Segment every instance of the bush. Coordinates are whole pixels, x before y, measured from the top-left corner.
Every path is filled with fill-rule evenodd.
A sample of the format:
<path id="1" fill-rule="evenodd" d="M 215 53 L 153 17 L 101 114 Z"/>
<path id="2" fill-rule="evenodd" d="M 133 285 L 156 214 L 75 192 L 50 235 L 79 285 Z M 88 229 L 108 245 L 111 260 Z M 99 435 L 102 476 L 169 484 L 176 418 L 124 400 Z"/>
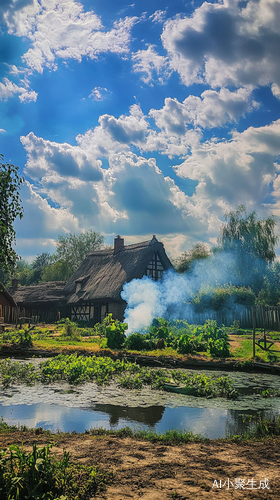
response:
<path id="1" fill-rule="evenodd" d="M 66 318 L 64 325 L 64 327 L 61 334 L 62 337 L 68 338 L 75 341 L 81 341 L 81 336 L 78 332 L 76 323 L 72 322 L 71 322 L 69 318 Z"/>
<path id="2" fill-rule="evenodd" d="M 219 311 L 226 307 L 233 307 L 237 305 L 246 306 L 254 305 L 256 301 L 256 297 L 251 288 L 242 287 L 238 287 L 231 285 L 223 285 L 225 286 L 212 287 L 210 286 L 199 291 L 193 298 L 194 311 L 197 313 L 201 313 L 208 309 L 211 310 Z"/>
<path id="3" fill-rule="evenodd" d="M 103 321 L 101 325 L 100 324 L 100 329 L 105 329 L 105 333 L 107 340 L 107 347 L 110 349 L 121 349 L 125 342 L 126 338 L 124 332 L 128 327 L 126 323 L 121 323 L 120 321 L 112 319 L 112 314 L 109 314 Z"/>
<path id="4" fill-rule="evenodd" d="M 52 445 L 47 445 L 42 448 L 37 448 L 37 444 L 33 444 L 33 451 L 29 453 L 15 445 L 11 445 L 8 450 L 2 450 L 0 453 L 0 494 L 2 499 L 13 500 L 22 500 L 26 499 L 33 500 L 67 499 L 74 498 L 78 500 L 85 500 L 96 493 L 98 489 L 104 489 L 105 476 L 98 472 L 97 468 L 71 464 L 69 460 L 69 453 L 64 450 L 63 458 L 59 460 L 49 454 L 49 451 Z"/>
<path id="5" fill-rule="evenodd" d="M 146 350 L 151 350 L 155 348 L 155 342 L 153 339 L 149 339 L 146 335 L 137 333 L 133 333 L 127 337 L 125 343 L 125 347 L 130 350 L 139 350 L 137 351 Z"/>

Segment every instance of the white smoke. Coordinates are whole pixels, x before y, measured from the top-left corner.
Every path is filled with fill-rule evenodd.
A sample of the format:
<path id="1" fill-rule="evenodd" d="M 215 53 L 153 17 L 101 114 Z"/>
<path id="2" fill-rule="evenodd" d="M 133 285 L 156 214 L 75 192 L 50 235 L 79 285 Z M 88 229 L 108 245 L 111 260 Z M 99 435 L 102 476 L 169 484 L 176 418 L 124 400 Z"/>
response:
<path id="1" fill-rule="evenodd" d="M 135 279 L 130 282 L 125 284 L 121 293 L 122 298 L 127 302 L 124 321 L 128 324 L 128 328 L 127 333 L 138 332 L 145 330 L 151 323 L 152 319 L 156 317 L 164 317 L 167 319 L 186 319 L 188 322 L 188 316 L 193 310 L 191 303 L 194 294 L 198 292 L 202 286 L 222 286 L 226 284 L 250 286 L 252 279 L 250 271 L 246 278 L 244 269 L 244 276 L 238 278 L 234 273 L 234 269 L 236 265 L 236 256 L 228 252 L 221 252 L 211 256 L 206 259 L 195 261 L 191 272 L 180 274 L 172 269 L 165 272 L 162 280 L 156 282 L 146 276 L 141 279 Z M 254 266 L 261 267 L 263 263 L 254 259 Z M 227 307 L 230 307 L 230 303 L 227 303 Z"/>

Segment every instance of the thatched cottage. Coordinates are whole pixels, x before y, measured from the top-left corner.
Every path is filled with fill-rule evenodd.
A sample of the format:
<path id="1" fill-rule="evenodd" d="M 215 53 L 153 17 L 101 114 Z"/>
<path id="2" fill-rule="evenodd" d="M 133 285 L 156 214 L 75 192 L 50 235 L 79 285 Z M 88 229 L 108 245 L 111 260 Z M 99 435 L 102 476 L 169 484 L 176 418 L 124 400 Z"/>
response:
<path id="1" fill-rule="evenodd" d="M 51 322 L 58 320 L 58 311 L 63 318 L 67 312 L 66 298 L 64 293 L 65 281 L 58 281 L 46 282 L 35 285 L 27 286 L 18 286 L 17 280 L 14 279 L 12 285 L 9 291 L 12 295 L 18 306 L 19 317 L 28 317 L 39 316 L 40 321 Z"/>
<path id="2" fill-rule="evenodd" d="M 123 320 L 123 316 L 126 305 L 125 301 L 121 298 L 121 292 L 124 284 L 135 278 L 142 278 L 145 274 L 155 280 L 160 279 L 164 271 L 173 267 L 165 252 L 163 244 L 157 240 L 155 236 L 150 241 L 124 246 L 124 239 L 117 235 L 114 241 L 114 247 L 89 253 L 85 259 L 64 288 L 64 292 L 67 297 L 67 303 L 71 308 L 71 321 L 80 320 L 89 321 L 94 323 L 102 321 L 108 313 L 112 313 L 115 319 Z"/>
<path id="3" fill-rule="evenodd" d="M 14 299 L 1 282 L 0 283 L 0 323 L 6 322 L 13 321 L 13 318 L 16 318 L 17 309 L 17 305 Z"/>

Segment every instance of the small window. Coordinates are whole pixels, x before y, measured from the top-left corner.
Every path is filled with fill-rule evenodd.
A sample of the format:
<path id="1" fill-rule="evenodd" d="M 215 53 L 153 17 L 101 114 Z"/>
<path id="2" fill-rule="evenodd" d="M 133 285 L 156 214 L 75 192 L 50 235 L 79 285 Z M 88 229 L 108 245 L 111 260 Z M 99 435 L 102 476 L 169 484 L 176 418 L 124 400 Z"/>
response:
<path id="1" fill-rule="evenodd" d="M 82 285 L 81 284 L 79 281 L 77 284 L 76 282 L 76 293 L 80 290 Z"/>
<path id="2" fill-rule="evenodd" d="M 156 281 L 162 278 L 164 269 L 160 259 L 158 255 L 154 254 L 151 261 L 149 263 L 146 270 L 146 275 L 150 277 L 154 280 Z"/>

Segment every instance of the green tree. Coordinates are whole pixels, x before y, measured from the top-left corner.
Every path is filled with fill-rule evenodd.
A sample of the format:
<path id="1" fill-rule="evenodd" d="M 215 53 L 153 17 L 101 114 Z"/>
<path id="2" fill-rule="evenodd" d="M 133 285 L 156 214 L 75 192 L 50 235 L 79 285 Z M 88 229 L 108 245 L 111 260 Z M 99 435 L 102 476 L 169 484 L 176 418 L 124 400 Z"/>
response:
<path id="1" fill-rule="evenodd" d="M 64 280 L 68 280 L 77 269 L 85 258 L 89 252 L 99 250 L 104 244 L 104 237 L 99 233 L 92 230 L 88 230 L 79 234 L 70 233 L 58 236 L 58 241 L 56 244 L 57 248 L 56 252 L 53 256 L 54 263 L 60 262 L 64 265 L 65 273 Z"/>
<path id="2" fill-rule="evenodd" d="M 248 214 L 245 205 L 239 205 L 236 210 L 225 214 L 225 222 L 221 227 L 218 245 L 220 250 L 231 253 L 233 257 L 233 262 L 231 268 L 232 277 L 231 281 L 238 285 L 243 285 L 250 286 L 257 295 L 264 286 L 265 280 L 269 267 L 276 257 L 275 248 L 279 238 L 275 231 L 276 221 L 273 215 L 263 219 L 258 218 L 255 211 Z"/>
<path id="3" fill-rule="evenodd" d="M 182 274 L 183 273 L 191 270 L 192 264 L 194 261 L 208 258 L 210 255 L 210 253 L 205 244 L 199 242 L 195 244 L 194 244 L 191 250 L 184 252 L 175 262 L 175 269 L 176 269 L 178 273 Z"/>
<path id="4" fill-rule="evenodd" d="M 221 227 L 219 242 L 219 246 L 225 251 L 230 250 L 241 251 L 244 253 L 263 260 L 269 264 L 276 258 L 275 247 L 279 239 L 275 232 L 275 228 L 277 223 L 274 216 L 270 216 L 265 219 L 259 219 L 255 211 L 248 214 L 245 205 L 238 205 L 235 211 L 225 213 L 225 218 L 226 222 Z"/>
<path id="5" fill-rule="evenodd" d="M 38 254 L 32 263 L 32 268 L 35 269 L 42 269 L 47 266 L 49 266 L 52 262 L 52 257 L 50 253 L 48 252 L 43 252 L 45 253 Z"/>
<path id="6" fill-rule="evenodd" d="M 57 262 L 45 267 L 42 271 L 41 277 L 41 281 L 45 282 L 52 281 L 67 281 L 71 276 L 71 270 L 68 265 L 66 261 L 59 261 Z"/>
<path id="7" fill-rule="evenodd" d="M 11 272 L 14 268 L 18 257 L 12 245 L 15 240 L 15 231 L 12 224 L 17 217 L 23 218 L 23 211 L 19 194 L 20 186 L 24 181 L 24 178 L 19 176 L 18 172 L 19 168 L 18 167 L 8 163 L 4 163 L 4 157 L 0 153 L 0 239 L 1 243 L 0 250 L 0 266 L 3 271 Z"/>

